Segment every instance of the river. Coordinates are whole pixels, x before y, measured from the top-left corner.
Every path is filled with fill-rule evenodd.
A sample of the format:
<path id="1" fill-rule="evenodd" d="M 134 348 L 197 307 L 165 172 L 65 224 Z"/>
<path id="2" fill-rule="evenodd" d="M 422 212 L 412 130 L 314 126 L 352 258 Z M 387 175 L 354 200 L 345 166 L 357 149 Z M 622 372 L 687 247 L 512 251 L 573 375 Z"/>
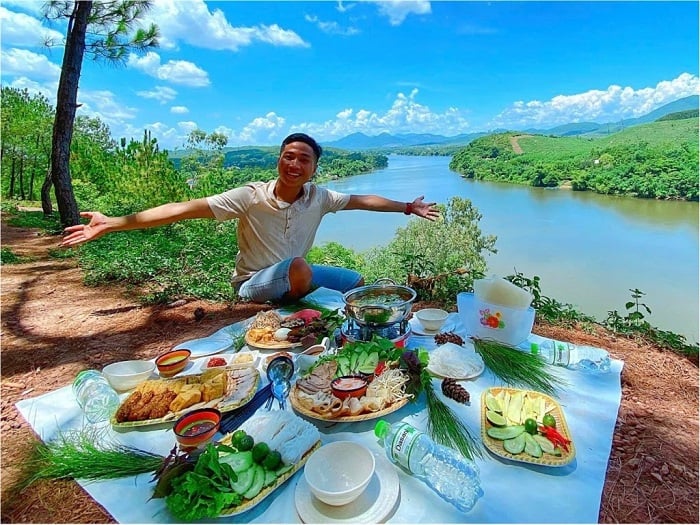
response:
<path id="1" fill-rule="evenodd" d="M 684 335 L 691 344 L 699 340 L 698 203 L 647 200 L 599 195 L 587 192 L 527 187 L 509 184 L 468 180 L 449 170 L 450 157 L 390 156 L 388 168 L 376 172 L 327 183 L 327 187 L 340 192 L 360 194 L 373 193 L 408 202 L 424 194 L 427 201 L 446 203 L 453 195 L 470 199 L 483 216 L 480 226 L 483 233 L 497 235 L 497 254 L 486 257 L 490 273 L 504 276 L 518 271 L 527 277 L 540 276 L 543 294 L 573 306 L 599 320 L 604 320 L 611 309 L 626 316 L 625 302 L 632 300 L 630 290 L 636 288 L 646 293 L 641 300 L 653 311 L 645 317 L 653 326 Z M 334 241 L 360 252 L 375 246 L 386 245 L 394 236 L 397 228 L 405 226 L 409 218 L 401 214 L 376 214 L 358 210 L 326 215 L 317 234 L 316 245 Z"/>

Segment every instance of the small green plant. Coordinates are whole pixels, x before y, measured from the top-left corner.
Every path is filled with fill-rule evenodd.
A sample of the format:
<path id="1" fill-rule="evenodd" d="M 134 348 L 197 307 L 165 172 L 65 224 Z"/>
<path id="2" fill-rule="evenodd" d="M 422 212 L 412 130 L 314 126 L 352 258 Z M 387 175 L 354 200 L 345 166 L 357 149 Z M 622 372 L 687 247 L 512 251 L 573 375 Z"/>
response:
<path id="1" fill-rule="evenodd" d="M 14 253 L 10 248 L 2 248 L 0 251 L 0 265 L 11 264 L 18 264 L 24 262 L 23 258 Z"/>
<path id="2" fill-rule="evenodd" d="M 633 300 L 625 303 L 627 314 L 623 316 L 616 310 L 608 311 L 608 315 L 601 325 L 618 334 L 628 337 L 641 337 L 662 347 L 688 357 L 698 357 L 699 344 L 689 344 L 685 336 L 653 327 L 646 319 L 642 310 L 651 315 L 651 307 L 639 301 L 645 294 L 640 289 L 629 289 Z"/>
<path id="3" fill-rule="evenodd" d="M 515 274 L 506 276 L 505 279 L 522 288 L 530 292 L 534 296 L 531 305 L 537 312 L 538 318 L 551 323 L 556 323 L 571 327 L 578 322 L 586 324 L 595 322 L 594 318 L 583 313 L 575 309 L 571 304 L 559 302 L 555 299 L 542 295 L 540 283 L 541 279 L 536 275 L 531 278 L 526 277 L 515 269 Z"/>

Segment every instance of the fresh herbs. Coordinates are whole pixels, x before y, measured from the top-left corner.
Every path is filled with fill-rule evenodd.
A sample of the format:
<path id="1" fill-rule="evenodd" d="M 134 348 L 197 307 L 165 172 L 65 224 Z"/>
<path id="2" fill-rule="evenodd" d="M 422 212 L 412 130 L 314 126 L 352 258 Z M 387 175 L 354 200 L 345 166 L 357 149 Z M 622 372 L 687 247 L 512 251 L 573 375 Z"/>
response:
<path id="1" fill-rule="evenodd" d="M 173 477 L 171 481 L 171 490 L 166 499 L 166 505 L 176 518 L 186 521 L 190 521 L 203 518 L 211 518 L 218 517 L 224 509 L 242 503 L 243 496 L 234 491 L 233 484 L 238 478 L 231 465 L 219 461 L 219 453 L 217 447 L 210 443 L 198 458 L 193 470 L 187 471 L 183 474 Z"/>
<path id="2" fill-rule="evenodd" d="M 60 434 L 56 439 L 45 443 L 38 441 L 32 444 L 31 452 L 23 467 L 26 473 L 21 484 L 22 488 L 28 486 L 40 479 L 64 479 L 69 478 L 93 481 L 120 478 L 155 471 L 161 468 L 164 460 L 162 456 L 131 447 L 112 442 L 95 430 L 84 429 Z"/>
<path id="3" fill-rule="evenodd" d="M 407 392 L 413 393 L 416 399 L 421 390 L 425 390 L 428 413 L 428 421 L 427 430 L 429 435 L 438 443 L 455 449 L 467 458 L 472 459 L 483 456 L 483 452 L 479 441 L 477 441 L 457 415 L 443 402 L 434 390 L 432 377 L 426 368 L 429 358 L 426 349 L 421 349 L 404 351 L 401 357 L 402 366 L 408 371 L 410 380 L 407 386 Z"/>
<path id="4" fill-rule="evenodd" d="M 555 373 L 550 366 L 535 355 L 521 351 L 514 347 L 490 340 L 471 337 L 476 351 L 482 358 L 486 367 L 497 377 L 509 386 L 520 387 L 526 387 L 555 397 L 556 389 L 566 386 L 566 382 Z"/>

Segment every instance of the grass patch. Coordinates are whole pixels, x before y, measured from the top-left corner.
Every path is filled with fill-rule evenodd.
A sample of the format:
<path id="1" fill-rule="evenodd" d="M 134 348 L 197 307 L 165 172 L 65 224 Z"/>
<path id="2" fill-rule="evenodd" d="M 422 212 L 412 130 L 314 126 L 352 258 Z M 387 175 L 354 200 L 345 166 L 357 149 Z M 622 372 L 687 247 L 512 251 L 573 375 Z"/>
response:
<path id="1" fill-rule="evenodd" d="M 0 251 L 0 265 L 20 264 L 29 262 L 33 259 L 29 257 L 20 256 L 16 254 L 9 248 L 2 248 Z"/>

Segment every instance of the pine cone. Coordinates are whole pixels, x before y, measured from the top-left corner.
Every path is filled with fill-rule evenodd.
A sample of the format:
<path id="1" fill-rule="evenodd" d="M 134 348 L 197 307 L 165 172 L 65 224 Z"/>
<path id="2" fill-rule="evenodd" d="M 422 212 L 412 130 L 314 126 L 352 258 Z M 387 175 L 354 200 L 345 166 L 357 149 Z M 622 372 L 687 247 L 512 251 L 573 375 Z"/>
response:
<path id="1" fill-rule="evenodd" d="M 442 382 L 442 392 L 445 396 L 455 400 L 456 401 L 464 404 L 468 403 L 470 399 L 470 395 L 468 391 L 458 383 L 455 379 L 449 378 L 444 378 Z"/>
<path id="2" fill-rule="evenodd" d="M 451 342 L 460 346 L 464 345 L 464 341 L 462 337 L 456 333 L 452 332 L 443 332 L 435 335 L 434 338 L 435 342 L 439 345 L 446 344 L 444 343 Z"/>

